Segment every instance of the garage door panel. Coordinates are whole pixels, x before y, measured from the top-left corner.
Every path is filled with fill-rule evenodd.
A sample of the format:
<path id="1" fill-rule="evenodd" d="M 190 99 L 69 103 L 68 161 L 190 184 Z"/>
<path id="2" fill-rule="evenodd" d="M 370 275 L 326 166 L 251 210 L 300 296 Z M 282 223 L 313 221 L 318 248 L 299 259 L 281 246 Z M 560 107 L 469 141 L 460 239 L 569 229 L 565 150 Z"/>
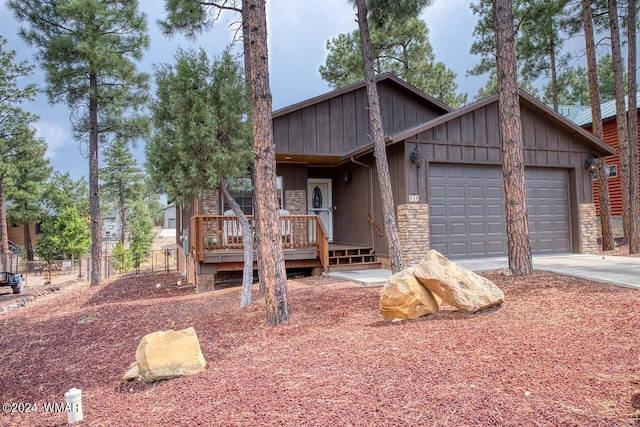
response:
<path id="1" fill-rule="evenodd" d="M 453 218 L 454 217 L 465 217 L 466 215 L 466 206 L 463 204 L 457 204 L 453 205 L 450 205 L 449 210 L 449 216 Z"/>
<path id="2" fill-rule="evenodd" d="M 467 188 L 467 198 L 470 199 L 484 199 L 484 194 L 483 187 L 479 186 L 471 186 Z"/>
<path id="3" fill-rule="evenodd" d="M 446 195 L 445 188 L 441 186 L 433 186 L 430 190 L 432 197 L 440 198 L 444 198 Z"/>
<path id="4" fill-rule="evenodd" d="M 446 255 L 459 257 L 470 256 L 505 255 L 507 251 L 502 172 L 501 167 L 446 165 L 431 165 L 430 170 L 429 201 L 431 216 L 432 247 Z M 549 253 L 570 251 L 570 228 L 567 190 L 568 176 L 567 171 L 555 169 L 527 169 L 527 199 L 532 251 L 536 253 Z"/>
<path id="5" fill-rule="evenodd" d="M 484 217 L 485 214 L 484 205 L 478 204 L 472 204 L 468 205 L 468 216 L 472 217 L 475 216 L 480 216 Z"/>
<path id="6" fill-rule="evenodd" d="M 487 199 L 492 200 L 498 200 L 502 201 L 503 200 L 502 191 L 502 187 L 486 187 L 486 192 L 485 190 L 486 197 Z"/>
<path id="7" fill-rule="evenodd" d="M 447 232 L 447 228 L 446 224 L 438 223 L 432 223 L 431 228 L 431 236 L 432 238 L 441 236 L 446 237 L 448 233 Z"/>
<path id="8" fill-rule="evenodd" d="M 451 223 L 449 231 L 452 236 L 465 236 L 468 234 L 467 231 L 466 223 Z"/>

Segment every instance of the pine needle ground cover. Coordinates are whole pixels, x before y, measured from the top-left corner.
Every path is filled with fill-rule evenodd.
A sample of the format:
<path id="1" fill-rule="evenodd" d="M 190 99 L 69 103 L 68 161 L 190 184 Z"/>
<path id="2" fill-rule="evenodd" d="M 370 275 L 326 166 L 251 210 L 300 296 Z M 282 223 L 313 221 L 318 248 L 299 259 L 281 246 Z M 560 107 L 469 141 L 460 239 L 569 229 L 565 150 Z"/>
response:
<path id="1" fill-rule="evenodd" d="M 27 306 L 0 313 L 0 402 L 35 403 L 37 413 L 0 413 L 0 426 L 66 426 L 67 413 L 44 412 L 43 403 L 64 402 L 64 393 L 73 387 L 82 389 L 85 426 L 138 425 L 550 425 L 639 426 L 640 412 L 632 405 L 632 392 L 640 387 L 640 291 L 537 271 L 533 277 L 521 278 L 485 273 L 505 292 L 505 304 L 480 314 L 464 315 L 447 306 L 434 315 L 413 321 L 384 322 L 378 311 L 380 288 L 368 288 L 331 278 L 312 277 L 289 281 L 292 315 L 289 325 L 266 327 L 264 302 L 254 286 L 254 304 L 247 309 L 239 309 L 239 287 L 199 294 L 173 287 L 156 287 L 157 283 L 175 283 L 179 276 L 155 275 L 118 279 L 93 288 L 79 282 L 34 299 Z M 194 326 L 208 367 L 202 374 L 149 384 L 120 381 L 133 359 L 140 337 L 157 330 L 182 329 Z"/>

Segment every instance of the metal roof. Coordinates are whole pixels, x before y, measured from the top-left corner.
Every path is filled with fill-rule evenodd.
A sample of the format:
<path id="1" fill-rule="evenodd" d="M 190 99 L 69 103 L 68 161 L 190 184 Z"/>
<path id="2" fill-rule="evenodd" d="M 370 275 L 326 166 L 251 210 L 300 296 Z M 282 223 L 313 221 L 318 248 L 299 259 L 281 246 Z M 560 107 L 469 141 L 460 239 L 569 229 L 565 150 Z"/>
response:
<path id="1" fill-rule="evenodd" d="M 591 110 L 590 106 L 586 106 L 573 118 L 566 116 L 571 120 L 579 126 L 583 126 L 588 125 L 592 123 L 592 117 Z M 611 100 L 600 104 L 601 112 L 601 119 L 603 121 L 616 115 L 616 111 L 615 100 Z M 640 91 L 636 93 L 636 109 L 640 107 Z M 629 110 L 628 109 L 628 99 L 629 98 L 625 97 L 625 111 Z"/>

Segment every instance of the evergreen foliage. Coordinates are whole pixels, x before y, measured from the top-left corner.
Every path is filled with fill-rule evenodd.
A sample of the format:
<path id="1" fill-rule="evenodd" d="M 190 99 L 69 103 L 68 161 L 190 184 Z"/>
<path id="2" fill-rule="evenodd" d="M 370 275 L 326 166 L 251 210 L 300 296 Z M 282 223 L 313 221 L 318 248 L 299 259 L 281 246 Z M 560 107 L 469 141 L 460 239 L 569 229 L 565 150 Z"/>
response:
<path id="1" fill-rule="evenodd" d="M 242 68 L 232 57 L 228 50 L 211 63 L 204 51 L 181 50 L 177 53 L 175 65 L 161 64 L 156 72 L 156 99 L 151 106 L 154 128 L 152 137 L 146 146 L 147 161 L 146 166 L 151 178 L 163 188 L 169 199 L 187 205 L 191 203 L 191 198 L 218 187 L 220 178 L 232 178 L 246 176 L 252 157 L 250 131 L 247 121 L 247 92 Z"/>
<path id="2" fill-rule="evenodd" d="M 466 94 L 457 94 L 456 74 L 440 62 L 436 61 L 432 46 L 428 39 L 428 28 L 422 19 L 411 17 L 371 28 L 371 41 L 374 58 L 374 68 L 375 74 L 390 72 L 394 74 L 451 107 L 456 108 L 463 106 L 467 100 Z M 326 43 L 328 54 L 324 64 L 319 69 L 320 75 L 335 89 L 364 80 L 363 60 L 359 30 L 346 34 L 340 34 Z"/>

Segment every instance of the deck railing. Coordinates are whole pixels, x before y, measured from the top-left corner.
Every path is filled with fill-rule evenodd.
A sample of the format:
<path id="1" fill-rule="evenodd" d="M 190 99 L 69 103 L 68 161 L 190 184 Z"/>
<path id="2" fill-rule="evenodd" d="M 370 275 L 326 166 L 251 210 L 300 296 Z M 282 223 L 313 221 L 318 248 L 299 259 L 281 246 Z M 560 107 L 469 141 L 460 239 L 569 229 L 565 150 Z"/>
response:
<path id="1" fill-rule="evenodd" d="M 189 241 L 190 251 L 198 261 L 203 262 L 205 251 L 211 251 L 237 249 L 243 249 L 243 238 L 242 227 L 237 217 L 224 215 L 211 215 L 209 216 L 195 216 L 191 218 L 190 236 Z M 282 247 L 286 249 L 291 249 L 307 247 L 316 247 L 318 256 L 324 269 L 328 269 L 328 242 L 327 235 L 318 216 L 314 215 L 281 215 L 280 220 L 280 227 Z M 254 216 L 247 216 L 253 233 L 255 231 Z"/>

